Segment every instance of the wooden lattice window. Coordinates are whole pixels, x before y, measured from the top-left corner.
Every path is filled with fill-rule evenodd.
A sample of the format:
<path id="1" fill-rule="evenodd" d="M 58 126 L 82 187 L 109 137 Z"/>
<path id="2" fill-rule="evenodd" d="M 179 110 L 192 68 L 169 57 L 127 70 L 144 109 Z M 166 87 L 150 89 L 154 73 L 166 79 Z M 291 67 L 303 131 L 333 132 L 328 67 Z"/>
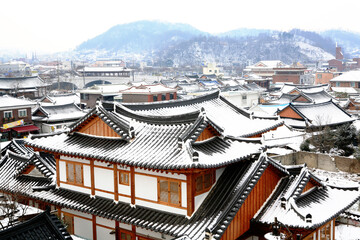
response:
<path id="1" fill-rule="evenodd" d="M 164 203 L 169 205 L 180 206 L 181 204 L 180 199 L 181 201 L 181 188 L 180 181 L 176 181 L 165 179 L 159 179 L 158 182 L 158 198 L 159 202 Z"/>
<path id="2" fill-rule="evenodd" d="M 119 184 L 125 185 L 129 185 L 129 172 L 125 171 L 119 171 Z"/>
<path id="3" fill-rule="evenodd" d="M 214 172 L 212 171 L 206 171 L 208 172 L 204 172 L 197 175 L 195 179 L 195 194 L 198 195 L 202 193 L 207 192 L 212 186 L 214 182 Z"/>
<path id="4" fill-rule="evenodd" d="M 70 183 L 78 185 L 83 185 L 83 165 L 78 163 L 68 162 L 66 165 L 67 178 L 67 182 Z"/>

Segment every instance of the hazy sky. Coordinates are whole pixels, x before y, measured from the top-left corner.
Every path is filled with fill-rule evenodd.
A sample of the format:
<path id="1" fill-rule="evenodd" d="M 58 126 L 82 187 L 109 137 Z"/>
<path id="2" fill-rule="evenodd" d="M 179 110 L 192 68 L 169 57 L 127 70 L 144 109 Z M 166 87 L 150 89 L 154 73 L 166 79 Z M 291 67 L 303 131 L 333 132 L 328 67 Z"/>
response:
<path id="1" fill-rule="evenodd" d="M 158 20 L 172 22 L 187 23 L 203 31 L 217 33 L 240 28 L 255 28 L 285 30 L 296 28 L 311 30 L 342 29 L 360 32 L 359 16 L 360 0 L 343 0 L 339 1 L 327 0 L 304 0 L 300 1 L 282 0 L 224 0 L 218 1 L 206 0 L 183 0 L 179 1 L 171 0 L 102 0 L 98 1 L 88 0 L 7 0 L 0 3 L 0 49 L 16 49 L 22 51 L 55 52 L 73 49 L 82 42 L 103 33 L 115 25 L 141 20 Z"/>

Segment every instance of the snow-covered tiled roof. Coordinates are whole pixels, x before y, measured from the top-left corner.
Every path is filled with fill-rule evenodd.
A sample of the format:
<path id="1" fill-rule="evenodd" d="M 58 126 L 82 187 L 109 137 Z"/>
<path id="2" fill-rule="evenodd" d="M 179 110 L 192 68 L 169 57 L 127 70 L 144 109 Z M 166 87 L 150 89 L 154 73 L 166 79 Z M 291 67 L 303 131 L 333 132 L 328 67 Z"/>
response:
<path id="1" fill-rule="evenodd" d="M 36 105 L 36 102 L 32 101 L 22 98 L 15 98 L 8 95 L 3 95 L 5 96 L 0 96 L 0 108 L 8 109 L 14 107 L 32 107 Z"/>
<path id="2" fill-rule="evenodd" d="M 37 76 L 33 76 L 35 77 L 29 77 L 9 78 L 0 78 L 0 89 L 8 89 L 6 90 L 15 89 L 24 89 L 42 87 L 50 86 L 52 84 L 47 83 Z"/>
<path id="3" fill-rule="evenodd" d="M 344 72 L 343 74 L 333 78 L 333 79 L 330 80 L 330 82 L 360 82 L 360 70 L 352 70 L 354 71 Z"/>
<path id="4" fill-rule="evenodd" d="M 246 137 L 260 133 L 281 125 L 281 121 L 276 120 L 250 119 L 250 113 L 243 109 L 237 107 L 231 103 L 219 94 L 219 91 L 215 91 L 192 99 L 186 100 L 170 101 L 154 103 L 145 103 L 139 104 L 123 103 L 124 106 L 137 112 L 137 113 L 155 116 L 167 116 L 190 113 L 195 111 L 199 111 L 203 108 L 207 115 L 215 122 L 224 129 L 224 135 L 229 135 L 239 137 Z"/>
<path id="5" fill-rule="evenodd" d="M 67 103 L 69 104 L 59 105 L 46 105 L 48 104 L 42 105 L 42 104 L 36 109 L 33 111 L 34 120 L 44 122 L 53 122 L 62 121 L 77 120 L 81 118 L 86 115 L 86 112 L 82 111 L 75 103 Z M 44 116 L 37 116 L 37 112 L 41 112 Z"/>
<path id="6" fill-rule="evenodd" d="M 331 101 L 327 101 L 329 102 L 325 102 L 317 104 L 300 104 L 302 105 L 294 104 L 288 105 L 295 111 L 301 115 L 307 120 L 314 126 L 318 126 L 335 125 L 350 122 L 352 122 L 356 119 L 354 119 L 337 105 Z"/>
<path id="7" fill-rule="evenodd" d="M 255 218 L 256 221 L 265 224 L 272 224 L 275 217 L 282 223 L 289 227 L 302 228 L 316 228 L 324 224 L 341 213 L 352 205 L 360 198 L 359 189 L 358 187 L 342 187 L 330 186 L 325 183 L 319 186 L 316 186 L 302 194 L 303 188 L 312 176 L 307 169 L 302 169 L 301 174 L 286 177 L 281 180 L 273 194 L 258 212 Z M 305 221 L 309 213 L 311 216 L 311 221 Z"/>

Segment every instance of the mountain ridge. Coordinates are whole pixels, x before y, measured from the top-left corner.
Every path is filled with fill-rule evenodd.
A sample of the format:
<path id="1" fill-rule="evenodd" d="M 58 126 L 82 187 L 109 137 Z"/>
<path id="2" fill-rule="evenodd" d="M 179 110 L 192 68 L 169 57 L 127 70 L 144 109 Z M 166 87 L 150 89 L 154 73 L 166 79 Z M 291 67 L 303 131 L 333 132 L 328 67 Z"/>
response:
<path id="1" fill-rule="evenodd" d="M 295 29 L 285 32 L 275 30 L 242 28 L 216 34 L 212 34 L 200 30 L 188 24 L 144 20 L 130 23 L 117 25 L 97 36 L 84 42 L 77 47 L 76 51 L 83 53 L 90 53 L 98 51 L 106 55 L 127 57 L 136 55 L 141 59 L 154 59 L 171 62 L 182 65 L 191 65 L 206 61 L 218 61 L 222 63 L 240 62 L 277 59 L 287 62 L 328 60 L 335 57 L 335 43 L 334 39 L 338 42 L 344 41 L 344 51 L 346 57 L 353 57 L 360 53 L 360 34 L 341 32 L 337 30 L 331 30 L 323 32 L 317 32 Z"/>

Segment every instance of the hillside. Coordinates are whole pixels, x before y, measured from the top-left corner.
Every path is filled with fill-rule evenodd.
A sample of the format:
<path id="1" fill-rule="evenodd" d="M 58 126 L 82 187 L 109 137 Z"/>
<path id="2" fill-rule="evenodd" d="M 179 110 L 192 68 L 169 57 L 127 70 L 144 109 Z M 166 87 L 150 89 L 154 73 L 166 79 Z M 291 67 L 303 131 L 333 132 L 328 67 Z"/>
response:
<path id="1" fill-rule="evenodd" d="M 345 56 L 352 57 L 359 55 L 360 43 L 360 35 L 335 31 L 330 31 L 319 33 L 294 29 L 288 32 L 259 29 L 239 29 L 215 35 L 203 32 L 189 25 L 177 23 L 175 24 L 156 21 L 141 21 L 132 23 L 119 25 L 113 27 L 104 33 L 79 45 L 76 51 L 82 54 L 101 54 L 102 57 L 107 56 L 112 57 L 131 58 L 136 55 L 139 60 L 143 59 L 172 62 L 178 65 L 196 65 L 206 62 L 217 62 L 226 65 L 235 62 L 242 63 L 278 59 L 286 63 L 315 61 L 332 59 L 335 51 L 335 41 L 344 46 Z"/>

